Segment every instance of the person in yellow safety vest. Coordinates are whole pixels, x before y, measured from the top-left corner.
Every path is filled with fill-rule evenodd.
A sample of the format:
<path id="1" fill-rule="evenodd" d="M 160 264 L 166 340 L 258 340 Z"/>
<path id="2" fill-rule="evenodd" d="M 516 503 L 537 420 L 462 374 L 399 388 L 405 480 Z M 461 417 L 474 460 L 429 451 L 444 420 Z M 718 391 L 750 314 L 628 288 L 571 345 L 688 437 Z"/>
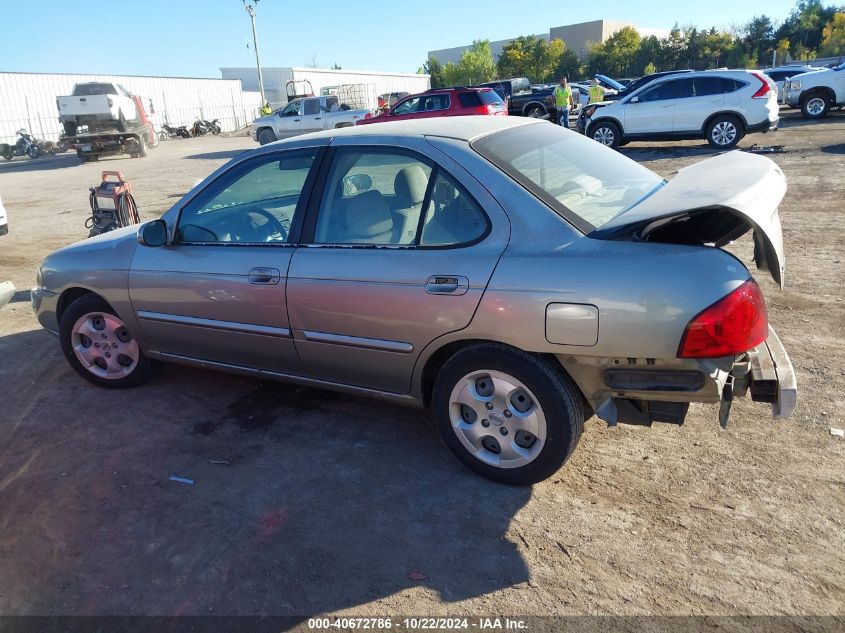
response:
<path id="1" fill-rule="evenodd" d="M 573 104 L 572 90 L 568 83 L 567 77 L 561 77 L 559 86 L 554 89 L 553 93 L 558 119 L 558 124 L 563 126 L 569 129 L 569 115 L 570 109 Z"/>
<path id="2" fill-rule="evenodd" d="M 265 103 L 262 107 L 260 112 L 262 116 L 271 114 L 272 112 L 269 102 L 265 102 Z"/>
<path id="3" fill-rule="evenodd" d="M 589 95 L 589 104 L 600 102 L 604 100 L 604 90 L 599 83 L 598 79 L 594 78 L 590 85 L 588 93 Z"/>

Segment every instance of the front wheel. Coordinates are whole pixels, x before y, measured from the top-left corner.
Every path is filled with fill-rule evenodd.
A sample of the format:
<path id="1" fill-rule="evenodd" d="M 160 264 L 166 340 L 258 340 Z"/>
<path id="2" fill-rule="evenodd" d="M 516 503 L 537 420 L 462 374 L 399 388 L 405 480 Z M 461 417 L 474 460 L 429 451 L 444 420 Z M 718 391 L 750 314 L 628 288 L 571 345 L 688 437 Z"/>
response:
<path id="1" fill-rule="evenodd" d="M 275 135 L 272 130 L 265 128 L 260 131 L 258 135 L 257 139 L 260 145 L 264 145 L 273 142 L 277 140 Z"/>
<path id="2" fill-rule="evenodd" d="M 618 148 L 622 140 L 622 135 L 619 126 L 611 122 L 599 121 L 591 126 L 587 135 L 597 142 L 613 149 Z"/>
<path id="3" fill-rule="evenodd" d="M 28 148 L 27 153 L 30 159 L 34 159 L 41 155 L 41 150 L 37 145 L 33 144 Z"/>
<path id="4" fill-rule="evenodd" d="M 125 388 L 137 386 L 149 379 L 154 369 L 154 361 L 145 356 L 138 343 L 124 323 L 104 300 L 92 293 L 79 298 L 66 309 L 60 320 L 60 344 L 66 359 L 73 369 L 85 379 L 96 385 L 107 388 Z"/>
<path id="5" fill-rule="evenodd" d="M 719 149 L 728 149 L 734 147 L 741 139 L 745 135 L 742 124 L 737 117 L 729 115 L 720 115 L 713 120 L 707 127 L 706 137 L 710 146 Z"/>
<path id="6" fill-rule="evenodd" d="M 444 441 L 463 464 L 487 478 L 511 485 L 529 485 L 544 480 L 557 471 L 574 451 L 583 429 L 584 411 L 582 400 L 571 380 L 546 361 L 517 349 L 498 344 L 476 344 L 463 349 L 446 362 L 436 378 L 433 396 L 433 407 L 438 429 Z"/>
<path id="7" fill-rule="evenodd" d="M 818 94 L 812 94 L 802 100 L 801 105 L 801 110 L 802 114 L 805 118 L 814 119 L 820 118 L 826 115 L 830 108 L 830 102 L 824 95 Z"/>

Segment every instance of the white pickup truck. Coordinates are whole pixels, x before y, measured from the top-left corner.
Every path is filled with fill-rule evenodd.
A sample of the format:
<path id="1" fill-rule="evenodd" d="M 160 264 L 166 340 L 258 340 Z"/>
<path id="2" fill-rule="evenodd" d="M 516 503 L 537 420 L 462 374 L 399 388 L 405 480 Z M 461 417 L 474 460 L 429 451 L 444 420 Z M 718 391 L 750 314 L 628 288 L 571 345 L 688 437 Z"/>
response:
<path id="1" fill-rule="evenodd" d="M 103 82 L 76 83 L 72 95 L 57 97 L 57 105 L 61 121 L 67 136 L 75 136 L 79 127 L 86 125 L 91 132 L 117 128 L 121 132 L 126 131 L 128 125 L 132 125 L 140 119 L 133 96 L 119 84 Z"/>
<path id="2" fill-rule="evenodd" d="M 345 109 L 336 96 L 322 96 L 296 99 L 290 102 L 284 107 L 270 114 L 257 118 L 254 122 L 253 138 L 262 145 L 278 140 L 301 134 L 325 130 L 352 126 L 372 111 L 368 109 Z"/>
<path id="3" fill-rule="evenodd" d="M 785 100 L 788 105 L 801 108 L 804 117 L 813 119 L 825 116 L 831 108 L 845 106 L 845 63 L 833 68 L 827 68 L 801 74 L 790 79 L 785 82 Z"/>

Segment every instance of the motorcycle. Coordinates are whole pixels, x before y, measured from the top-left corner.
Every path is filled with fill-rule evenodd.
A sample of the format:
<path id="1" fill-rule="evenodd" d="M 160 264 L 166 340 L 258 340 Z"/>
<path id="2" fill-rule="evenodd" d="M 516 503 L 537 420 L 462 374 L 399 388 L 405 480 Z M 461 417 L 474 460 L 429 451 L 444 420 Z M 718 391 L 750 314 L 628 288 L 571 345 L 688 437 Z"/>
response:
<path id="1" fill-rule="evenodd" d="M 162 132 L 168 136 L 166 137 L 171 139 L 175 138 L 190 138 L 191 134 L 185 126 L 171 126 L 167 124 L 162 124 Z"/>
<path id="2" fill-rule="evenodd" d="M 33 159 L 39 157 L 43 152 L 44 142 L 36 141 L 30 133 L 26 129 L 21 129 L 17 131 L 19 137 L 17 141 L 14 145 L 6 144 L 0 144 L 0 154 L 7 160 L 12 160 L 13 157 L 26 155 Z"/>
<path id="3" fill-rule="evenodd" d="M 219 120 L 217 119 L 209 121 L 201 119 L 197 119 L 191 129 L 192 136 L 201 136 L 208 134 L 218 135 L 222 131 L 219 125 Z"/>

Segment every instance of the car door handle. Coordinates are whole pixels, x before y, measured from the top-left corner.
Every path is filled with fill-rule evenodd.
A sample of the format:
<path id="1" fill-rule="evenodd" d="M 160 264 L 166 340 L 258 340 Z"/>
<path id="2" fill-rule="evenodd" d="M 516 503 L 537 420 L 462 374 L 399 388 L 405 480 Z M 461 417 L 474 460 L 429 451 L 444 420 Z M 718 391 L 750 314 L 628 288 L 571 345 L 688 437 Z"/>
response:
<path id="1" fill-rule="evenodd" d="M 313 118 L 315 119 L 313 120 L 319 120 L 323 117 L 318 116 Z"/>
<path id="2" fill-rule="evenodd" d="M 301 120 L 302 119 L 297 119 L 299 118 L 292 120 L 295 122 L 300 122 Z"/>
<path id="3" fill-rule="evenodd" d="M 426 281 L 425 286 L 426 292 L 430 294 L 439 294 L 462 295 L 467 292 L 469 284 L 467 277 L 444 275 L 430 276 Z"/>
<path id="4" fill-rule="evenodd" d="M 250 284 L 265 285 L 275 285 L 279 283 L 281 275 L 279 270 L 274 268 L 254 268 L 250 270 L 248 279 Z"/>

